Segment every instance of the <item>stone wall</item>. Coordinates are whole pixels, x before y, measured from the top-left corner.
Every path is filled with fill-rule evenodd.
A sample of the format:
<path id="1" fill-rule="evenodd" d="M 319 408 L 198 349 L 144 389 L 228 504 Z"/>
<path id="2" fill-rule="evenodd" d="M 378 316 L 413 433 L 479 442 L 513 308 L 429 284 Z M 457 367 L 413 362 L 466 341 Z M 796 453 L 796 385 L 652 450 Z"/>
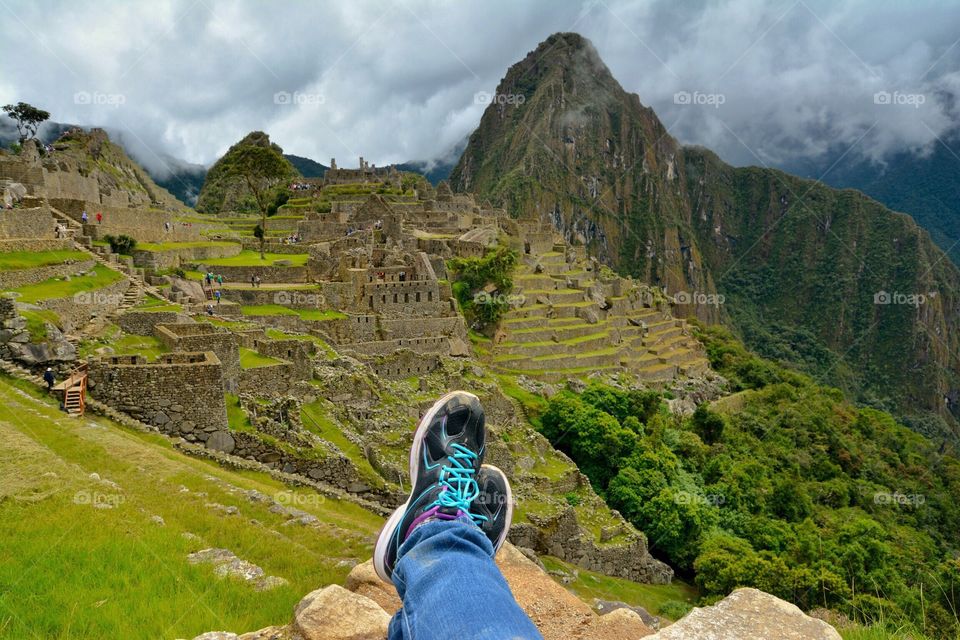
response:
<path id="1" fill-rule="evenodd" d="M 310 381 L 313 376 L 313 356 L 316 352 L 316 345 L 309 341 L 293 339 L 273 340 L 262 339 L 255 340 L 253 348 L 262 355 L 286 361 L 291 364 L 290 375 L 292 379 L 297 380 Z"/>
<path id="2" fill-rule="evenodd" d="M 23 184 L 31 194 L 42 194 L 44 192 L 43 187 L 44 178 L 43 171 L 41 166 L 25 162 L 21 158 L 17 157 L 10 158 L 9 157 L 0 158 L 0 179 L 7 179 L 11 181 Z"/>
<path id="3" fill-rule="evenodd" d="M 397 379 L 430 373 L 439 367 L 440 361 L 437 355 L 421 354 L 405 348 L 404 349 L 370 363 L 371 367 L 379 377 L 390 379 Z"/>
<path id="4" fill-rule="evenodd" d="M 229 330 L 206 323 L 155 324 L 155 334 L 165 346 L 174 351 L 189 352 L 211 351 L 215 353 L 221 366 L 224 389 L 232 392 L 236 391 L 241 371 L 237 339 Z"/>
<path id="5" fill-rule="evenodd" d="M 155 327 L 159 324 L 171 324 L 193 322 L 191 318 L 185 314 L 174 311 L 129 311 L 115 318 L 115 322 L 125 333 L 146 336 L 155 336 Z"/>
<path id="6" fill-rule="evenodd" d="M 134 264 L 139 267 L 150 268 L 158 270 L 169 269 L 179 267 L 185 263 L 201 260 L 236 256 L 242 249 L 241 244 L 231 244 L 229 245 L 209 245 L 190 247 L 180 247 L 158 251 L 135 249 L 132 253 Z"/>
<path id="7" fill-rule="evenodd" d="M 290 266 L 286 267 L 276 266 L 206 266 L 201 262 L 197 268 L 203 272 L 209 271 L 222 275 L 227 282 L 249 283 L 252 276 L 259 275 L 262 283 L 305 283 L 309 281 L 307 268 L 302 266 Z"/>
<path id="8" fill-rule="evenodd" d="M 239 378 L 239 392 L 251 394 L 260 397 L 268 397 L 288 393 L 294 381 L 293 366 L 289 361 L 276 364 L 241 370 Z"/>
<path id="9" fill-rule="evenodd" d="M 388 356 L 401 349 L 408 349 L 420 354 L 435 354 L 450 355 L 450 342 L 447 336 L 426 336 L 425 337 L 405 338 L 389 340 L 351 343 L 347 345 L 339 345 L 344 353 L 369 357 L 376 356 Z"/>
<path id="10" fill-rule="evenodd" d="M 130 286 L 130 282 L 124 278 L 108 285 L 94 290 L 82 292 L 70 297 L 43 300 L 36 303 L 39 307 L 55 312 L 61 320 L 61 327 L 65 333 L 70 333 L 77 327 L 82 327 L 94 317 L 107 315 L 117 310 L 123 302 L 124 294 Z"/>
<path id="11" fill-rule="evenodd" d="M 97 263 L 91 259 L 75 262 L 68 262 L 33 268 L 4 270 L 0 272 L 0 289 L 13 289 L 42 282 L 51 278 L 60 278 L 88 271 Z"/>
<path id="12" fill-rule="evenodd" d="M 213 434 L 226 431 L 228 423 L 223 392 L 222 370 L 219 358 L 211 351 L 200 353 L 175 353 L 160 355 L 155 363 L 147 363 L 143 356 L 116 356 L 96 358 L 90 361 L 89 384 L 91 395 L 97 399 L 144 422 L 155 426 L 167 435 L 184 436 L 192 433 L 194 438 L 206 442 Z"/>
<path id="13" fill-rule="evenodd" d="M 516 522 L 511 528 L 509 539 L 515 545 L 531 549 L 540 554 L 552 555 L 586 569 L 647 584 L 670 584 L 674 571 L 666 564 L 650 556 L 644 535 L 629 530 L 625 524 L 620 531 L 608 532 L 612 535 L 626 533 L 629 539 L 627 543 L 601 547 L 579 526 L 574 510 L 570 508 L 555 516 L 542 517 L 531 514 L 527 516 L 530 522 Z"/>
<path id="14" fill-rule="evenodd" d="M 204 225 L 176 221 L 173 213 L 154 209 L 104 205 L 95 201 L 66 197 L 50 197 L 50 205 L 79 222 L 82 218 L 82 211 L 87 210 L 89 223 L 83 226 L 85 234 L 100 240 L 106 235 L 128 235 L 142 242 L 198 241 L 203 239 L 200 232 Z M 103 216 L 102 224 L 96 224 L 95 219 L 96 212 L 101 212 Z M 165 223 L 170 223 L 170 231 L 166 229 Z"/>
<path id="15" fill-rule="evenodd" d="M 24 251 L 37 252 L 70 250 L 74 250 L 74 245 L 72 240 L 67 238 L 5 238 L 0 240 L 0 253 L 17 252 Z"/>
<path id="16" fill-rule="evenodd" d="M 352 493 L 364 493 L 372 489 L 360 477 L 354 464 L 345 456 L 330 452 L 322 457 L 305 458 L 293 455 L 278 447 L 266 443 L 255 434 L 242 432 L 230 432 L 221 450 L 240 457 L 254 459 L 286 473 L 299 475 L 335 486 Z"/>
<path id="17" fill-rule="evenodd" d="M 449 308 L 449 302 L 441 298 L 437 281 L 421 280 L 401 282 L 374 282 L 364 284 L 361 306 L 372 312 L 395 315 L 416 316 L 434 316 L 443 315 Z"/>
<path id="18" fill-rule="evenodd" d="M 56 224 L 47 206 L 13 209 L 0 209 L 0 237 L 7 238 L 45 238 L 54 239 Z"/>
<path id="19" fill-rule="evenodd" d="M 237 302 L 243 305 L 268 305 L 277 304 L 296 309 L 324 309 L 329 307 L 320 287 L 314 287 L 307 289 L 296 287 L 292 287 L 288 289 L 265 288 L 250 288 L 242 289 L 226 288 L 222 290 L 223 299 Z"/>

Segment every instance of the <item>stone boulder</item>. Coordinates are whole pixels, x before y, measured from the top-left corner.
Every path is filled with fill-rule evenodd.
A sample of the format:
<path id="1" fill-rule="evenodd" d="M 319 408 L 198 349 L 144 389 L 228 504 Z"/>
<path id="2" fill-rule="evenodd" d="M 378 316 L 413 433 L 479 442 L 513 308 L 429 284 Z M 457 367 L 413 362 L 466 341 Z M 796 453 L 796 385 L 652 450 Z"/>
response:
<path id="1" fill-rule="evenodd" d="M 649 640 L 750 640 L 765 639 L 790 640 L 841 640 L 839 633 L 826 622 L 806 615 L 796 606 L 764 592 L 750 588 L 742 588 L 710 607 L 696 608 L 676 623 L 651 636 Z"/>
<path id="2" fill-rule="evenodd" d="M 171 292 L 175 293 L 180 292 L 192 302 L 206 302 L 207 300 L 201 283 L 176 277 L 171 277 Z"/>
<path id="3" fill-rule="evenodd" d="M 236 444 L 234 437 L 228 431 L 215 431 L 210 435 L 205 444 L 206 448 L 229 454 L 235 450 Z"/>
<path id="4" fill-rule="evenodd" d="M 12 207 L 13 204 L 21 202 L 27 194 L 27 189 L 23 184 L 14 182 L 8 184 L 3 188 L 2 197 L 2 203 L 4 207 Z"/>
<path id="5" fill-rule="evenodd" d="M 383 582 L 376 573 L 372 559 L 353 567 L 346 579 L 345 584 L 346 589 L 369 598 L 375 602 L 391 615 L 401 607 L 401 602 L 393 586 Z"/>
<path id="6" fill-rule="evenodd" d="M 379 605 L 371 599 L 343 588 L 337 585 L 331 585 L 310 593 L 295 608 L 293 627 L 306 640 L 384 640 L 391 616 Z"/>
<path id="7" fill-rule="evenodd" d="M 76 361 L 77 354 L 75 346 L 67 340 L 61 331 L 51 323 L 46 323 L 46 341 L 39 343 L 28 342 L 30 336 L 24 331 L 18 332 L 10 336 L 7 346 L 10 352 L 11 357 L 28 365 L 35 365 L 56 362 Z M 3 336 L 0 336 L 0 342 L 3 342 Z"/>

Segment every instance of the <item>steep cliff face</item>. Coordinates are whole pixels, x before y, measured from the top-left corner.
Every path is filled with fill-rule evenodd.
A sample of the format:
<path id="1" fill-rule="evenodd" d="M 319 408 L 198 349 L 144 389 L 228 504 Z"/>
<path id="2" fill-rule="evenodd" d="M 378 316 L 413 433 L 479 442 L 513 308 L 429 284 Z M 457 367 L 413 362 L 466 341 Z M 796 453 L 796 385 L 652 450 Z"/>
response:
<path id="1" fill-rule="evenodd" d="M 474 191 L 506 207 L 514 216 L 551 219 L 568 239 L 585 243 L 590 252 L 620 270 L 677 293 L 695 294 L 675 312 L 709 321 L 731 321 L 755 351 L 791 362 L 829 383 L 844 387 L 861 400 L 916 418 L 911 423 L 928 434 L 956 431 L 960 405 L 960 273 L 910 217 L 895 213 L 857 192 L 836 190 L 774 170 L 729 167 L 708 150 L 681 147 L 668 133 L 654 113 L 621 88 L 588 41 L 576 34 L 555 34 L 507 71 L 450 179 L 457 189 Z M 697 304 L 716 292 L 724 304 Z"/>
<path id="2" fill-rule="evenodd" d="M 172 210 L 182 209 L 183 205 L 165 189 L 157 185 L 145 170 L 128 156 L 122 147 L 112 142 L 104 129 L 94 128 L 87 131 L 77 128 L 67 131 L 53 143 L 55 151 L 38 160 L 43 168 L 45 195 L 49 198 L 62 198 L 83 200 L 106 205 L 162 208 Z"/>
<path id="3" fill-rule="evenodd" d="M 282 184 L 301 176 L 299 172 L 284 155 L 279 145 L 272 143 L 265 132 L 256 131 L 250 133 L 228 150 L 208 171 L 198 197 L 196 207 L 198 211 L 206 213 L 218 213 L 222 211 L 260 212 L 254 196 L 249 188 L 240 166 L 241 151 L 246 147 L 258 147 L 273 153 L 273 158 L 263 157 L 263 169 L 257 177 L 264 183 Z"/>
<path id="4" fill-rule="evenodd" d="M 551 219 L 570 241 L 585 243 L 596 256 L 625 272 L 675 291 L 715 293 L 714 284 L 693 241 L 683 172 L 682 151 L 650 108 L 641 105 L 636 95 L 626 93 L 604 65 L 592 45 L 578 34 L 556 34 L 507 71 L 450 179 L 459 191 L 475 191 L 503 205 L 515 216 Z M 693 310 L 705 320 L 718 320 L 717 307 L 702 305 Z"/>

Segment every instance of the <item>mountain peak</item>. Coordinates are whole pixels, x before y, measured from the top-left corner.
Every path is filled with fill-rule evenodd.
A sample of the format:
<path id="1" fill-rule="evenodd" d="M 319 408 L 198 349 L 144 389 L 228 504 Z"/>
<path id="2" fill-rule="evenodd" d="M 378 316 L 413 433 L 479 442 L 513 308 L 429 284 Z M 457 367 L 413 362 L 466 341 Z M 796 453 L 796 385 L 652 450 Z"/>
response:
<path id="1" fill-rule="evenodd" d="M 613 76 L 590 40 L 576 33 L 570 32 L 557 32 L 542 42 L 522 60 L 511 66 L 497 90 L 497 95 L 523 94 L 529 99 L 531 93 L 537 89 L 542 82 L 555 78 L 567 85 L 621 91 L 622 88 Z"/>

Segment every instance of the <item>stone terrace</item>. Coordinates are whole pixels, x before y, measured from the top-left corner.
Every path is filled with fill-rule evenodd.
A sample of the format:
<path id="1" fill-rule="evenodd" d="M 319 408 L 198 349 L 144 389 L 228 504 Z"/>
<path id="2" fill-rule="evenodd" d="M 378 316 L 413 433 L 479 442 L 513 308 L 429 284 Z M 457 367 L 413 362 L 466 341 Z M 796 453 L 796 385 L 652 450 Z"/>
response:
<path id="1" fill-rule="evenodd" d="M 559 242 L 549 252 L 525 254 L 514 278 L 514 306 L 505 314 L 490 350 L 491 362 L 495 368 L 505 373 L 522 374 L 557 380 L 599 372 L 628 371 L 647 381 L 669 380 L 679 375 L 695 375 L 707 370 L 708 364 L 700 344 L 690 333 L 684 321 L 673 317 L 664 298 L 652 289 L 613 275 L 604 278 L 596 261 L 586 259 L 582 249 L 574 250 Z"/>

